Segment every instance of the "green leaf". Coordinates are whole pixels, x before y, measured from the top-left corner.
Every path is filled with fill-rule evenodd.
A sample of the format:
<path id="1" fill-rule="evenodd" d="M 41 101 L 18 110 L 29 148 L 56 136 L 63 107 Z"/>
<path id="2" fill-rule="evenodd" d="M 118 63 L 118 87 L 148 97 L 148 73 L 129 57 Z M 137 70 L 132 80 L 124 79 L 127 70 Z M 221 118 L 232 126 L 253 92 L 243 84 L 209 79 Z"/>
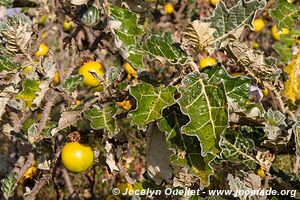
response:
<path id="1" fill-rule="evenodd" d="M 296 21 L 296 20 L 299 16 L 299 10 L 295 4 L 289 3 L 285 0 L 277 0 L 277 7 L 274 9 L 270 11 L 270 14 L 275 21 L 278 29 L 285 28 L 291 28 L 295 25 Z"/>
<path id="2" fill-rule="evenodd" d="M 177 100 L 183 113 L 189 116 L 190 122 L 186 125 L 182 127 L 182 131 L 188 135 L 195 136 L 199 139 L 202 149 L 201 155 L 204 156 L 208 153 L 211 153 L 217 155 L 220 151 L 219 142 L 221 135 L 227 127 L 228 123 L 228 115 L 226 106 L 227 100 L 223 84 L 219 84 L 215 85 L 214 79 L 209 79 L 203 75 L 198 72 L 191 72 L 183 79 L 182 84 L 179 88 L 179 92 L 181 93 L 181 97 Z"/>
<path id="3" fill-rule="evenodd" d="M 273 140 L 277 138 L 280 134 L 281 132 L 281 128 L 283 128 L 287 126 L 286 122 L 285 124 L 285 120 L 286 118 L 284 114 L 283 114 L 279 111 L 278 110 L 274 111 L 271 109 L 270 108 L 264 116 L 265 120 L 266 118 L 266 123 L 264 129 L 264 130 L 268 135 L 268 139 Z"/>
<path id="4" fill-rule="evenodd" d="M 296 159 L 294 155 L 288 154 L 279 154 L 281 155 L 276 155 L 276 157 L 272 165 L 272 168 L 277 172 L 283 171 L 287 176 L 288 175 L 292 176 L 294 174 L 293 169 L 296 163 Z"/>
<path id="5" fill-rule="evenodd" d="M 232 77 L 228 74 L 226 70 L 222 65 L 223 64 L 219 63 L 217 65 L 212 68 L 208 68 L 203 72 L 205 73 L 210 77 L 208 81 L 216 85 L 220 84 L 223 82 L 225 88 L 226 94 L 229 97 L 240 106 L 244 107 L 246 102 L 249 98 L 249 92 L 251 84 L 251 79 L 250 79 L 246 77 Z"/>
<path id="6" fill-rule="evenodd" d="M 175 103 L 173 96 L 176 90 L 175 86 L 168 86 L 160 85 L 159 87 L 155 87 L 147 83 L 143 82 L 130 88 L 130 94 L 136 99 L 137 103 L 137 108 L 134 110 L 129 112 L 128 116 L 132 119 L 133 123 L 137 125 L 139 129 L 145 129 L 146 125 L 151 122 L 161 118 L 162 116 L 162 110 L 166 107 L 171 105 Z"/>
<path id="7" fill-rule="evenodd" d="M 294 28 L 290 30 L 288 35 L 282 34 L 280 36 L 280 41 L 277 42 L 272 46 L 279 55 L 283 63 L 287 63 L 292 57 L 292 53 L 294 48 L 296 44 L 297 39 L 300 35 L 300 29 L 298 29 Z"/>
<path id="8" fill-rule="evenodd" d="M 253 140 L 244 137 L 241 132 L 237 131 L 227 131 L 222 138 L 221 143 L 222 153 L 227 160 L 231 162 L 237 163 L 241 163 L 245 165 L 250 169 L 255 169 L 256 165 L 256 159 L 251 156 L 253 152 L 255 145 L 253 141 Z"/>
<path id="9" fill-rule="evenodd" d="M 3 6 L 8 8 L 13 6 L 13 4 L 14 0 L 1 0 L 0 2 L 0 6 Z"/>
<path id="10" fill-rule="evenodd" d="M 11 71 L 19 68 L 19 65 L 15 63 L 14 63 L 9 59 L 1 55 L 0 56 L 0 72 L 5 72 L 3 71 L 9 72 Z"/>
<path id="11" fill-rule="evenodd" d="M 95 106 L 92 108 L 88 110 L 84 111 L 84 115 L 90 120 L 90 126 L 94 129 L 96 130 L 103 129 L 109 133 L 109 138 L 111 138 L 119 131 L 116 125 L 116 122 L 115 115 L 118 109 L 117 108 L 113 103 L 107 103 L 109 104 L 104 104 L 102 108 L 97 107 Z"/>
<path id="12" fill-rule="evenodd" d="M 36 97 L 36 93 L 40 90 L 39 85 L 39 81 L 27 79 L 25 79 L 22 83 L 22 91 L 15 97 L 18 99 L 20 99 L 24 101 L 27 107 L 31 107 L 33 99 Z"/>
<path id="13" fill-rule="evenodd" d="M 83 82 L 83 76 L 81 75 L 73 75 L 69 77 L 64 81 L 64 89 L 65 87 L 66 91 L 71 92 L 75 89 L 76 89 L 77 85 Z"/>
<path id="14" fill-rule="evenodd" d="M 233 35 L 236 31 L 238 29 L 245 26 L 246 25 L 251 25 L 252 20 L 254 19 L 257 11 L 264 8 L 266 4 L 266 0 L 259 1 L 255 0 L 246 1 L 244 0 L 239 0 L 238 3 L 233 6 L 229 9 L 228 9 L 223 1 L 220 1 L 215 8 L 213 16 L 205 21 L 207 22 L 211 22 L 211 26 L 210 27 L 215 29 L 218 30 L 214 33 L 217 40 L 221 40 L 224 39 L 231 34 Z"/>
<path id="15" fill-rule="evenodd" d="M 115 6 L 111 7 L 111 14 L 110 25 L 112 32 L 116 37 L 119 45 L 121 49 L 121 55 L 131 63 L 134 67 L 139 69 L 143 67 L 143 61 L 142 63 L 143 56 L 143 52 L 138 49 L 137 45 L 137 41 L 138 37 L 145 33 L 143 30 L 138 24 L 138 18 L 137 14 L 125 9 Z"/>
<path id="16" fill-rule="evenodd" d="M 9 174 L 9 175 L 5 177 L 5 178 L 1 180 L 1 190 L 3 194 L 3 195 L 6 199 L 10 199 L 8 198 L 11 197 L 14 193 L 14 186 L 16 182 L 16 180 L 13 174 Z"/>
<path id="17" fill-rule="evenodd" d="M 171 155 L 170 159 L 173 164 L 188 168 L 190 173 L 194 174 L 196 176 L 200 179 L 200 187 L 203 188 L 209 185 L 210 181 L 209 178 L 214 172 L 210 165 L 211 161 L 216 157 L 214 155 L 210 154 L 205 157 L 201 157 L 201 146 L 199 140 L 192 136 L 185 135 L 181 131 L 181 127 L 186 124 L 189 120 L 187 116 L 182 114 L 177 106 L 173 106 L 166 110 L 165 108 L 163 117 L 158 124 L 160 130 L 166 133 L 168 147 L 175 152 Z"/>
<path id="18" fill-rule="evenodd" d="M 152 35 L 147 39 L 142 47 L 143 49 L 148 55 L 151 60 L 156 59 L 157 59 L 162 62 L 166 61 L 171 64 L 175 65 L 176 64 L 181 64 L 181 65 L 185 64 L 187 60 L 187 56 L 181 48 L 177 45 L 175 43 L 172 38 L 171 33 L 167 32 L 162 35 L 163 36 L 156 35 Z"/>

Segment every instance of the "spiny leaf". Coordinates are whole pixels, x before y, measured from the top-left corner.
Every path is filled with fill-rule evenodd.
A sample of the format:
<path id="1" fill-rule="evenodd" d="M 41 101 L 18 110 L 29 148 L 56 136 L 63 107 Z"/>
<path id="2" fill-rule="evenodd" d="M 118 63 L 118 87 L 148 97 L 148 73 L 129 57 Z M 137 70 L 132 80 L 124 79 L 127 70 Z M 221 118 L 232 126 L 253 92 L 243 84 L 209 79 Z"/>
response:
<path id="1" fill-rule="evenodd" d="M 4 22 L 0 23 L 0 32 L 5 39 L 6 41 L 6 48 L 11 51 L 14 52 L 23 52 L 27 49 L 31 36 L 32 32 L 31 25 L 31 19 L 23 14 L 17 14 L 19 15 L 8 16 Z"/>
<path id="2" fill-rule="evenodd" d="M 139 50 L 137 46 L 137 42 L 138 36 L 141 36 L 144 32 L 142 28 L 138 24 L 138 18 L 137 14 L 125 9 L 115 6 L 113 6 L 110 11 L 111 13 L 111 17 L 110 26 L 114 35 L 118 41 L 116 46 L 119 47 L 121 51 L 121 55 L 130 62 L 136 68 L 143 68 L 143 63 L 142 61 L 143 57 L 143 53 Z"/>
<path id="3" fill-rule="evenodd" d="M 268 135 L 268 139 L 272 140 L 276 139 L 279 134 L 281 133 L 281 129 L 279 128 L 283 128 L 287 126 L 286 122 L 285 124 L 285 120 L 286 118 L 284 114 L 283 114 L 279 111 L 278 110 L 274 111 L 271 109 L 269 109 L 265 115 L 266 123 L 264 129 L 264 130 Z"/>
<path id="4" fill-rule="evenodd" d="M 13 195 L 14 191 L 14 187 L 16 180 L 13 174 L 9 174 L 9 175 L 5 177 L 5 178 L 1 180 L 1 190 L 3 194 L 3 196 L 7 199 Z"/>
<path id="5" fill-rule="evenodd" d="M 214 32 L 217 31 L 213 28 L 210 28 L 211 23 L 205 23 L 198 20 L 196 20 L 192 22 L 187 26 L 185 32 L 184 30 L 183 36 L 189 40 L 189 44 L 195 52 L 204 52 L 209 51 L 210 46 L 214 40 Z"/>
<path id="6" fill-rule="evenodd" d="M 71 92 L 77 87 L 77 85 L 83 82 L 83 76 L 81 75 L 73 75 L 69 77 L 65 80 L 64 85 L 64 89 L 65 87 L 66 91 Z"/>
<path id="7" fill-rule="evenodd" d="M 232 77 L 228 74 L 226 70 L 222 65 L 222 64 L 218 63 L 217 65 L 212 68 L 208 68 L 203 72 L 205 73 L 210 77 L 208 81 L 216 85 L 221 84 L 223 81 L 226 92 L 226 95 L 229 97 L 240 106 L 244 107 L 246 102 L 249 98 L 248 94 L 250 89 L 251 83 L 251 79 L 244 77 Z"/>
<path id="8" fill-rule="evenodd" d="M 229 59 L 239 65 L 243 67 L 248 74 L 248 75 L 252 77 L 255 81 L 264 85 L 272 86 L 274 82 L 276 82 L 281 74 L 281 70 L 276 66 L 276 59 L 272 57 L 265 58 L 262 52 L 251 49 L 247 43 L 238 41 L 238 38 L 229 38 L 221 43 L 221 48 L 225 50 Z"/>
<path id="9" fill-rule="evenodd" d="M 289 78 L 288 79 L 285 84 L 285 89 L 284 93 L 285 97 L 292 101 L 292 103 L 295 103 L 296 100 L 300 98 L 300 50 L 297 50 L 295 54 L 294 56 L 293 54 L 292 60 L 284 67 L 284 71 L 287 73 Z"/>
<path id="10" fill-rule="evenodd" d="M 139 129 L 144 129 L 148 123 L 156 120 L 162 117 L 161 111 L 166 107 L 172 105 L 175 101 L 173 97 L 174 93 L 177 89 L 173 86 L 167 86 L 162 85 L 158 87 L 155 87 L 147 83 L 143 82 L 130 88 L 130 93 L 137 101 L 137 108 L 134 110 L 129 112 L 128 116 L 132 119 L 133 123 L 137 125 Z"/>
<path id="11" fill-rule="evenodd" d="M 250 169 L 255 169 L 256 165 L 256 160 L 251 155 L 253 152 L 255 145 L 253 141 L 253 140 L 244 137 L 241 132 L 237 131 L 232 131 L 228 130 L 224 135 L 222 138 L 221 143 L 221 147 L 223 150 L 222 152 L 225 158 L 230 161 L 236 163 L 242 163 L 248 167 Z"/>
<path id="12" fill-rule="evenodd" d="M 180 64 L 182 65 L 186 63 L 187 59 L 186 55 L 183 51 L 179 46 L 175 44 L 172 38 L 171 33 L 167 32 L 162 35 L 163 36 L 155 35 L 151 35 L 145 42 L 145 43 L 142 47 L 143 49 L 148 55 L 151 60 L 156 59 L 157 59 L 163 63 L 167 62 L 174 65 L 176 64 Z"/>
<path id="13" fill-rule="evenodd" d="M 292 4 L 285 0 L 277 0 L 277 7 L 269 12 L 272 17 L 276 22 L 276 24 L 279 29 L 284 28 L 290 28 L 295 25 L 296 20 L 299 16 L 300 10 L 299 12 L 299 8 L 297 8 L 297 5 Z"/>
<path id="14" fill-rule="evenodd" d="M 103 129 L 108 132 L 109 139 L 110 138 L 112 138 L 118 131 L 118 127 L 117 129 L 115 115 L 118 109 L 117 108 L 113 103 L 109 103 L 104 105 L 102 106 L 104 107 L 100 108 L 95 106 L 92 108 L 88 110 L 84 111 L 84 115 L 90 120 L 90 124 L 92 128 L 96 130 Z"/>
<path id="15" fill-rule="evenodd" d="M 205 21 L 207 22 L 211 22 L 211 28 L 213 28 L 217 30 L 215 33 L 215 38 L 220 42 L 231 34 L 234 35 L 234 32 L 238 29 L 245 26 L 246 25 L 250 25 L 255 16 L 257 11 L 264 8 L 266 4 L 266 0 L 259 1 L 255 0 L 251 0 L 246 2 L 245 0 L 239 0 L 238 3 L 233 6 L 229 9 L 228 9 L 223 1 L 220 1 L 215 8 L 213 16 Z"/>
<path id="16" fill-rule="evenodd" d="M 40 90 L 39 85 L 39 81 L 27 79 L 25 79 L 22 83 L 22 91 L 15 97 L 18 99 L 20 99 L 24 101 L 27 107 L 31 107 L 32 106 L 32 102 L 35 97 L 36 97 L 36 93 Z"/>
<path id="17" fill-rule="evenodd" d="M 216 157 L 210 154 L 205 157 L 201 157 L 201 146 L 199 140 L 193 136 L 184 135 L 181 131 L 181 127 L 186 124 L 189 120 L 187 116 L 182 114 L 179 108 L 175 105 L 164 111 L 163 119 L 159 120 L 158 125 L 161 131 L 165 132 L 167 137 L 167 143 L 169 147 L 173 152 L 173 155 L 171 155 L 170 159 L 173 164 L 178 165 L 184 167 L 188 167 L 189 171 L 200 179 L 200 187 L 203 188 L 209 185 L 210 182 L 209 177 L 213 174 L 213 170 L 210 165 L 211 161 Z"/>
<path id="18" fill-rule="evenodd" d="M 182 127 L 182 132 L 188 135 L 195 136 L 199 139 L 202 149 L 201 155 L 204 156 L 210 153 L 217 155 L 220 153 L 219 141 L 222 134 L 226 128 L 228 124 L 228 115 L 226 106 L 227 100 L 223 85 L 222 83 L 217 85 L 209 79 L 198 72 L 192 72 L 183 79 L 182 84 L 178 89 L 181 94 L 181 96 L 177 101 L 180 106 L 182 113 L 188 115 L 190 119 L 189 123 Z"/>
<path id="19" fill-rule="evenodd" d="M 0 55 L 0 71 L 1 73 L 6 72 L 11 72 L 9 71 L 15 70 L 19 68 L 19 65 L 18 64 L 13 62 L 5 56 Z"/>

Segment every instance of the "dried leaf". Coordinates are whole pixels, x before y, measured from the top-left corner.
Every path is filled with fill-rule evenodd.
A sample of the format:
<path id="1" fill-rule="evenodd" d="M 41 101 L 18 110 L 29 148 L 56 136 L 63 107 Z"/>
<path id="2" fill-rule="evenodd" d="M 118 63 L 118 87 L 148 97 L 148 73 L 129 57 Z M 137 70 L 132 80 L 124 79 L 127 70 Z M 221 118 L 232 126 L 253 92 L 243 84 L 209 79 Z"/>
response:
<path id="1" fill-rule="evenodd" d="M 195 52 L 205 52 L 210 50 L 212 42 L 214 41 L 214 31 L 215 33 L 216 29 L 210 27 L 211 23 L 205 23 L 198 20 L 189 23 L 189 24 L 183 34 L 184 37 L 189 40 L 189 44 Z"/>
<path id="2" fill-rule="evenodd" d="M 149 126 L 146 133 L 147 135 L 146 156 L 147 160 L 148 168 L 147 166 L 147 171 L 149 175 L 155 182 L 158 185 L 162 183 L 162 181 L 170 182 L 172 177 L 172 170 L 170 166 L 171 164 L 169 159 L 172 153 L 167 147 L 166 138 L 164 133 L 160 131 L 155 122 L 149 125 Z"/>
<path id="3" fill-rule="evenodd" d="M 105 151 L 107 152 L 105 156 L 106 158 L 106 162 L 109 167 L 111 172 L 116 171 L 120 171 L 118 167 L 117 166 L 115 159 L 115 154 L 112 147 L 113 147 L 113 145 L 107 141 L 106 142 L 105 147 Z"/>
<path id="4" fill-rule="evenodd" d="M 28 46 L 32 33 L 31 25 L 31 21 L 29 17 L 28 17 L 23 14 L 17 14 L 19 15 L 8 16 L 6 20 L 0 24 L 0 32 L 6 41 L 6 48 L 11 51 L 16 52 L 25 52 Z"/>
<path id="5" fill-rule="evenodd" d="M 79 118 L 81 114 L 81 112 L 79 111 L 67 111 L 63 112 L 58 122 L 58 126 L 50 131 L 52 136 L 69 126 L 73 125 Z"/>

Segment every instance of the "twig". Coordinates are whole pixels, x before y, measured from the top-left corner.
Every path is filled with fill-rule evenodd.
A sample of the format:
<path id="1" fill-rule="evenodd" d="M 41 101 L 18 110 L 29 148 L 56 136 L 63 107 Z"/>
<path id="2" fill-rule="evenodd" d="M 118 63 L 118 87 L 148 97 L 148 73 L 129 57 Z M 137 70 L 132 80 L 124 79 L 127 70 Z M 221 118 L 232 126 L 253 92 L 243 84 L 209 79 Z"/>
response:
<path id="1" fill-rule="evenodd" d="M 63 177 L 67 186 L 67 188 L 70 194 L 73 194 L 74 192 L 74 188 L 72 183 L 70 179 L 70 177 L 67 170 L 66 170 L 64 167 L 62 171 L 63 173 Z"/>
<path id="2" fill-rule="evenodd" d="M 59 146 L 56 153 L 54 158 L 53 159 L 52 165 L 50 169 L 51 169 L 49 173 L 43 175 L 41 179 L 36 183 L 34 187 L 29 194 L 25 197 L 24 196 L 24 200 L 34 200 L 36 196 L 40 190 L 52 177 L 52 175 L 54 171 L 56 168 L 57 161 L 61 153 L 62 148 Z"/>

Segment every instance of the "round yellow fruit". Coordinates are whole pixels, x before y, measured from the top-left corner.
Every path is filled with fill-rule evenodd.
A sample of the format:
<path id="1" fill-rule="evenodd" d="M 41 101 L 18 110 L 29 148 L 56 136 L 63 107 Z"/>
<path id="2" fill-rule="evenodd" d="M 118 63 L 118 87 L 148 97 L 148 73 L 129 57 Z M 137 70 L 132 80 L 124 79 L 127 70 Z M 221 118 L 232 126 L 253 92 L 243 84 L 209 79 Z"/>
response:
<path id="1" fill-rule="evenodd" d="M 63 30 L 66 32 L 71 32 L 73 28 L 73 22 L 69 20 L 64 20 L 63 25 Z"/>
<path id="2" fill-rule="evenodd" d="M 164 6 L 164 11 L 168 14 L 172 14 L 174 11 L 174 6 L 170 3 L 166 3 Z"/>
<path id="3" fill-rule="evenodd" d="M 39 47 L 38 51 L 35 52 L 35 56 L 42 56 L 43 54 L 43 56 L 47 54 L 49 50 L 48 46 L 46 44 L 42 43 L 39 45 Z"/>
<path id="4" fill-rule="evenodd" d="M 216 60 L 214 58 L 210 57 L 206 57 L 206 58 L 201 59 L 199 63 L 199 68 L 202 69 L 206 67 L 215 65 L 216 64 Z"/>
<path id="5" fill-rule="evenodd" d="M 287 2 L 291 4 L 295 2 L 295 0 L 287 0 Z"/>
<path id="6" fill-rule="evenodd" d="M 210 3 L 215 6 L 219 3 L 220 0 L 210 0 Z"/>
<path id="7" fill-rule="evenodd" d="M 264 96 L 268 96 L 269 94 L 270 93 L 268 88 L 266 88 L 262 90 L 262 92 Z"/>
<path id="8" fill-rule="evenodd" d="M 65 166 L 65 168 L 72 172 L 83 172 L 87 170 L 93 163 L 94 159 L 94 154 L 92 149 L 90 146 L 82 144 L 75 142 L 70 142 L 65 145 L 62 150 L 61 156 L 63 165 Z"/>
<path id="9" fill-rule="evenodd" d="M 121 184 L 118 184 L 117 188 L 120 190 L 120 194 L 122 194 L 127 192 L 128 195 L 128 192 L 126 191 L 130 191 L 133 190 L 133 186 L 131 184 L 127 183 L 120 183 Z"/>
<path id="10" fill-rule="evenodd" d="M 84 83 L 89 86 L 94 87 L 99 86 L 101 83 L 99 79 L 102 77 L 105 72 L 105 69 L 101 63 L 92 61 L 90 62 L 84 63 L 79 69 L 79 74 L 83 75 L 84 79 Z M 97 77 L 94 77 L 95 76 Z"/>
<path id="11" fill-rule="evenodd" d="M 255 19 L 252 23 L 253 27 L 253 31 L 256 32 L 260 32 L 265 26 L 265 22 L 261 19 Z"/>

